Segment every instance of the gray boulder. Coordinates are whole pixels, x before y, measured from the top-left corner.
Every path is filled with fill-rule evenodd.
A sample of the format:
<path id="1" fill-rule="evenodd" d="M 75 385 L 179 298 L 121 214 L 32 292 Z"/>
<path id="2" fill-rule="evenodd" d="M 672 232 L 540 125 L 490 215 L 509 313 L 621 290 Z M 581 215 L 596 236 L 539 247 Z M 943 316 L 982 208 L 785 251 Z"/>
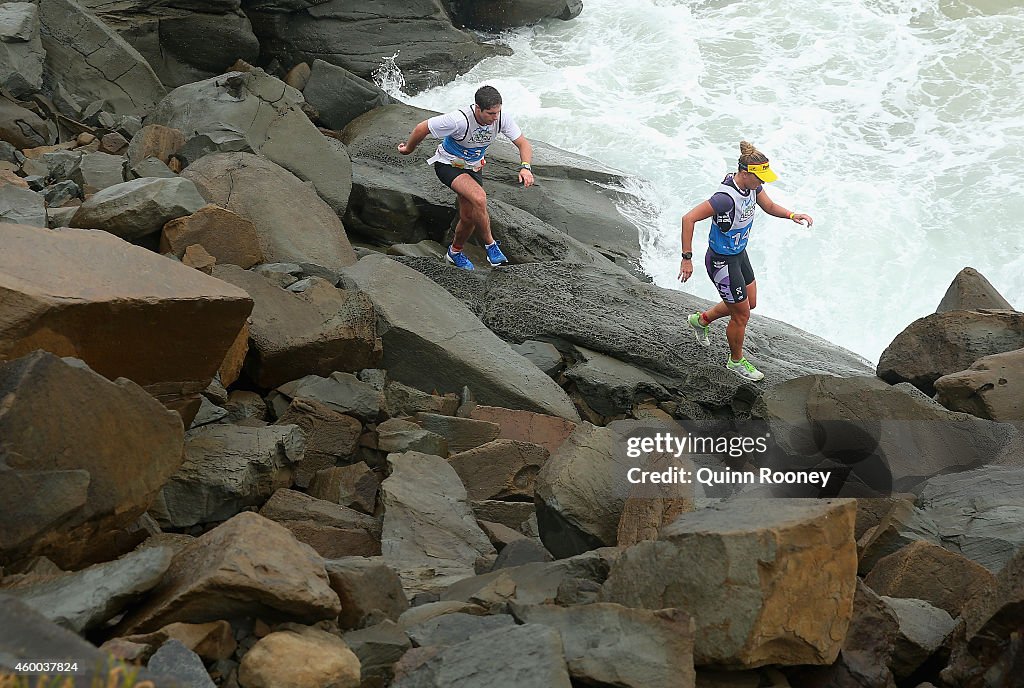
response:
<path id="1" fill-rule="evenodd" d="M 555 346 L 547 342 L 540 342 L 532 340 L 527 340 L 520 344 L 513 344 L 512 348 L 536 365 L 546 374 L 553 376 L 558 373 L 563 366 L 562 356 Z"/>
<path id="2" fill-rule="evenodd" d="M 901 332 L 882 353 L 877 368 L 877 376 L 891 384 L 909 382 L 930 396 L 935 394 L 934 383 L 940 377 L 967 369 L 981 357 L 1024 348 L 1024 313 L 1008 310 L 958 310 L 936 313 L 916 320 Z"/>
<path id="3" fill-rule="evenodd" d="M 243 5 L 250 18 L 264 54 L 276 58 L 283 64 L 311 63 L 318 58 L 341 66 L 365 79 L 371 79 L 384 62 L 392 58 L 404 77 L 406 87 L 413 92 L 445 83 L 466 72 L 484 58 L 499 54 L 510 54 L 507 48 L 480 42 L 467 32 L 456 29 L 449 18 L 442 0 L 384 0 L 368 6 L 359 0 L 329 0 L 325 3 L 303 0 L 244 0 Z"/>
<path id="4" fill-rule="evenodd" d="M 346 557 L 325 562 L 332 589 L 337 593 L 342 604 L 342 612 L 337 620 L 342 629 L 357 629 L 386 620 L 395 621 L 410 607 L 397 574 L 378 557 Z"/>
<path id="5" fill-rule="evenodd" d="M 124 182 L 125 157 L 97 151 L 82 155 L 80 164 L 70 178 L 77 183 L 84 194 L 92 194 L 107 188 Z M 169 176 L 175 176 L 168 170 Z"/>
<path id="6" fill-rule="evenodd" d="M 46 204 L 43 194 L 11 184 L 0 185 L 0 222 L 11 223 L 46 228 L 47 224 Z"/>
<path id="7" fill-rule="evenodd" d="M 207 672 L 201 658 L 179 640 L 172 638 L 164 643 L 151 657 L 147 666 L 150 670 L 173 678 L 176 685 L 189 688 L 215 688 L 215 684 Z"/>
<path id="8" fill-rule="evenodd" d="M 327 128 L 340 131 L 355 118 L 377 107 L 398 102 L 374 84 L 357 76 L 343 67 L 316 58 L 312 64 L 311 74 L 302 92 L 307 102 L 316 108 L 319 120 Z"/>
<path id="9" fill-rule="evenodd" d="M 171 562 L 172 550 L 164 547 L 150 547 L 131 553 L 116 561 L 95 565 L 77 572 L 65 574 L 35 583 L 24 584 L 9 590 L 12 595 L 63 627 L 80 634 L 93 630 L 107 622 L 159 584 Z"/>
<path id="10" fill-rule="evenodd" d="M 274 162 L 249 153 L 225 153 L 207 156 L 185 169 L 182 176 L 194 182 L 207 201 L 231 211 L 254 224 L 264 260 L 268 263 L 284 262 L 316 264 L 334 271 L 355 263 L 356 258 L 342 224 L 329 205 L 298 177 Z"/>
<path id="11" fill-rule="evenodd" d="M 320 402 L 337 412 L 353 416 L 364 421 L 373 422 L 381 419 L 386 413 L 384 396 L 382 392 L 359 380 L 355 375 L 335 371 L 327 378 L 311 375 L 283 386 L 278 390 L 293 398 L 313 399 Z"/>
<path id="12" fill-rule="evenodd" d="M 415 271 L 383 256 L 368 256 L 344 271 L 346 281 L 356 284 L 373 302 L 382 325 L 381 336 L 384 343 L 383 366 L 392 378 L 418 388 L 436 389 L 442 392 L 459 392 L 468 385 L 482 403 L 538 411 L 574 420 L 579 418 L 570 400 L 554 382 L 498 338 L 464 306 L 439 286 Z"/>
<path id="13" fill-rule="evenodd" d="M 72 218 L 72 226 L 91 229 L 101 229 L 129 241 L 135 240 L 160 231 L 168 221 L 194 213 L 205 205 L 205 201 L 191 181 L 183 178 L 164 179 L 158 178 L 141 178 L 135 180 L 114 185 L 96 193 L 82 204 Z"/>
<path id="14" fill-rule="evenodd" d="M 241 10 L 237 0 L 202 3 L 181 0 L 155 5 L 144 0 L 111 3 L 104 0 L 82 0 L 83 4 L 114 29 L 146 59 L 164 85 L 174 87 L 204 79 L 222 73 L 238 59 L 254 63 L 259 56 L 259 45 L 249 20 Z"/>
<path id="15" fill-rule="evenodd" d="M 342 133 L 352 159 L 355 189 L 346 222 L 354 230 L 373 240 L 414 242 L 429 238 L 443 242 L 439 227 L 446 231 L 455 216 L 455 194 L 440 183 L 426 162 L 438 142 L 428 138 L 412 155 L 402 156 L 396 148 L 418 122 L 438 113 L 396 103 L 372 111 L 351 122 Z M 502 139 L 489 147 L 485 174 L 488 198 L 523 210 L 559 232 L 628 264 L 635 263 L 639 250 L 638 230 L 617 211 L 617 204 L 635 197 L 606 189 L 623 184 L 624 175 L 594 160 L 544 144 L 528 131 L 524 133 L 533 143 L 536 185 L 526 190 L 517 182 L 519 153 L 511 143 Z M 541 250 L 549 254 L 580 253 L 574 246 L 560 241 L 541 225 L 527 231 L 534 234 L 550 234 Z M 520 219 L 510 215 L 509 225 Z M 520 244 L 529 244 L 526 234 Z M 505 104 L 513 113 L 514 103 Z M 379 214 L 386 210 L 386 219 Z M 499 232 L 498 240 L 506 238 Z"/>
<path id="16" fill-rule="evenodd" d="M 48 0 L 39 4 L 42 43 L 46 53 L 45 68 L 59 80 L 62 86 L 87 102 L 105 100 L 104 109 L 113 114 L 148 114 L 165 94 L 165 89 L 145 58 L 125 40 L 76 0 Z"/>
<path id="17" fill-rule="evenodd" d="M 501 0 L 485 3 L 480 3 L 473 0 L 451 0 L 454 20 L 470 28 L 486 31 L 501 31 L 528 25 L 547 19 L 571 20 L 579 15 L 583 8 L 583 0 Z"/>
<path id="18" fill-rule="evenodd" d="M 881 596 L 881 598 L 893 611 L 899 620 L 899 631 L 897 635 L 891 664 L 894 675 L 899 679 L 907 678 L 941 647 L 956 625 L 955 621 L 946 611 L 937 608 L 922 600 Z"/>
<path id="19" fill-rule="evenodd" d="M 936 313 L 958 310 L 998 309 L 1013 310 L 1011 305 L 991 284 L 986 278 L 975 269 L 970 267 L 965 267 L 956 276 L 948 288 L 937 308 Z"/>
<path id="20" fill-rule="evenodd" d="M 56 128 L 49 124 L 32 111 L 18 105 L 14 102 L 4 97 L 0 97 L 0 140 L 7 142 L 18 149 L 26 149 L 46 145 L 54 141 L 57 135 Z"/>
<path id="21" fill-rule="evenodd" d="M 575 347 L 574 351 L 582 360 L 565 370 L 565 377 L 574 383 L 577 391 L 590 409 L 602 416 L 608 417 L 628 414 L 640 400 L 652 397 L 659 401 L 668 400 L 671 395 L 656 378 L 642 369 L 608 356 L 580 347 Z"/>
<path id="22" fill-rule="evenodd" d="M 187 140 L 180 154 L 190 163 L 214 152 L 245 152 L 257 154 L 281 166 L 303 181 L 311 183 L 316 192 L 340 217 L 345 212 L 351 188 L 351 164 L 345 147 L 340 141 L 322 135 L 301 109 L 304 100 L 300 92 L 258 69 L 247 72 L 231 72 L 176 88 L 161 101 L 147 120 L 147 124 L 159 124 L 182 131 Z M 231 207 L 217 201 L 223 207 Z"/>
<path id="23" fill-rule="evenodd" d="M 40 36 L 39 12 L 36 4 L 29 2 L 7 2 L 0 5 L 0 86 L 16 97 L 26 97 L 42 89 L 44 53 Z"/>
<path id="24" fill-rule="evenodd" d="M 448 646 L 464 642 L 484 633 L 499 628 L 515 626 L 516 621 L 511 615 L 503 614 L 482 616 L 460 612 L 438 616 L 406 628 L 406 632 L 415 647 Z"/>
<path id="25" fill-rule="evenodd" d="M 389 455 L 387 460 L 392 474 L 381 483 L 380 500 L 384 515 L 382 551 L 386 563 L 398 572 L 408 596 L 421 592 L 439 592 L 454 582 L 474 575 L 474 563 L 479 556 L 494 555 L 494 548 L 478 525 L 467 500 L 465 490 L 453 468 L 443 458 L 414 452 Z"/>
<path id="26" fill-rule="evenodd" d="M 448 457 L 448 441 L 441 435 L 430 431 L 412 422 L 396 418 L 392 418 L 382 423 L 377 426 L 377 447 L 380 451 L 390 453 L 402 453 L 408 451 L 414 451 L 444 457 Z"/>
<path id="27" fill-rule="evenodd" d="M 394 666 L 411 646 L 409 639 L 402 629 L 394 622 L 385 621 L 366 628 L 345 633 L 342 638 L 360 660 L 360 675 L 365 685 L 388 685 L 394 675 Z"/>
<path id="28" fill-rule="evenodd" d="M 212 425 L 189 431 L 186 436 L 185 450 L 186 458 L 180 469 L 164 486 L 151 513 L 164 525 L 179 528 L 229 519 L 245 507 L 262 505 L 278 488 L 292 485 L 293 465 L 302 460 L 305 439 L 295 426 L 252 427 L 225 425 Z"/>

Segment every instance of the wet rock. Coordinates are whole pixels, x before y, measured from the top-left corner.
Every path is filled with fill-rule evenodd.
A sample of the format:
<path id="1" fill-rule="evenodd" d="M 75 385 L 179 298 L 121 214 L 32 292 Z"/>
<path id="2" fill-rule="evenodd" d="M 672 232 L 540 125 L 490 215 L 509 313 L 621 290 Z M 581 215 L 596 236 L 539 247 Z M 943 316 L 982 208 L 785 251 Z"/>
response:
<path id="1" fill-rule="evenodd" d="M 308 81 L 302 90 L 306 101 L 317 109 L 319 119 L 327 128 L 340 131 L 353 119 L 377 107 L 393 103 L 397 101 L 374 84 L 357 76 L 343 67 L 318 59 L 314 59 Z"/>
<path id="2" fill-rule="evenodd" d="M 467 0 L 454 0 L 453 5 L 453 16 L 456 21 L 470 28 L 486 31 L 501 31 L 537 23 L 546 19 L 570 20 L 578 16 L 583 8 L 583 0 L 499 0 L 483 5 Z"/>

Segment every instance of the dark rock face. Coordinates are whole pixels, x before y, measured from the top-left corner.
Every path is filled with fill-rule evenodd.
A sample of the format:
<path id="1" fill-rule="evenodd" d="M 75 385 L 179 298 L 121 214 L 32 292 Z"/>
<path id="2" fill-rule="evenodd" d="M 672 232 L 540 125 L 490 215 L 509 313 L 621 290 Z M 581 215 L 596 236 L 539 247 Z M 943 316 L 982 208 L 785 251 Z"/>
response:
<path id="1" fill-rule="evenodd" d="M 578 16 L 583 8 L 583 0 L 500 0 L 482 3 L 476 0 L 450 0 L 453 12 L 453 19 L 471 28 L 489 31 L 499 31 L 532 24 L 547 19 L 569 20 Z"/>
<path id="2" fill-rule="evenodd" d="M 377 107 L 397 102 L 396 100 L 372 83 L 359 77 L 343 67 L 318 59 L 313 61 L 310 76 L 303 90 L 303 97 L 317 109 L 319 121 L 332 130 L 340 130 L 357 117 Z"/>
<path id="3" fill-rule="evenodd" d="M 445 83 L 469 69 L 484 58 L 499 54 L 507 54 L 509 49 L 480 43 L 467 32 L 454 28 L 440 0 L 382 0 L 369 4 L 362 0 L 330 0 L 320 3 L 289 0 L 245 0 L 243 6 L 259 39 L 264 59 L 277 58 L 286 68 L 301 62 L 312 63 L 316 58 L 339 65 L 365 79 L 370 79 L 385 59 L 393 58 L 405 77 L 407 89 L 417 91 Z"/>

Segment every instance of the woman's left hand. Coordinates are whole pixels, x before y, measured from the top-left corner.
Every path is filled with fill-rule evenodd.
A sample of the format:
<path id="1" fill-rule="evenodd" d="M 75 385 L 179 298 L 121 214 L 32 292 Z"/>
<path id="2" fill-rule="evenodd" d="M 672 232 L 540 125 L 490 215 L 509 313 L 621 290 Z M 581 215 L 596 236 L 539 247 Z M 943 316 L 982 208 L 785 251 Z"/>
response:
<path id="1" fill-rule="evenodd" d="M 791 219 L 795 222 L 809 227 L 813 225 L 813 218 L 807 214 L 799 213 L 794 213 Z"/>
<path id="2" fill-rule="evenodd" d="M 534 175 L 530 169 L 522 168 L 519 172 L 519 180 L 523 185 L 525 187 L 531 187 L 534 183 Z"/>

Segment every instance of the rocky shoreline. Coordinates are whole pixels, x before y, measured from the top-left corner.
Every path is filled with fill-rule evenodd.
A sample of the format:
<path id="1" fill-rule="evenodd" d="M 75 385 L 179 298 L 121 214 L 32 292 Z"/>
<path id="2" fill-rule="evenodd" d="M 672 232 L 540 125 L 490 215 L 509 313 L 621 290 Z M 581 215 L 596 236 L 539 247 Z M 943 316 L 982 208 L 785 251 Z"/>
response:
<path id="1" fill-rule="evenodd" d="M 0 3 L 0 600 L 0 686 L 93 684 L 247 688 L 516 686 L 977 688 L 1019 686 L 1024 675 L 1024 317 L 970 267 L 955 277 L 935 314 L 909 324 L 873 366 L 852 353 L 777 320 L 752 317 L 746 343 L 766 379 L 749 384 L 725 370 L 726 343 L 719 332 L 708 352 L 685 327 L 685 317 L 708 302 L 649 283 L 638 264 L 638 231 L 617 212 L 622 176 L 599 163 L 535 141 L 535 188 L 514 186 L 514 148 L 495 146 L 488 165 L 489 212 L 512 265 L 466 274 L 440 259 L 455 222 L 454 198 L 418 156 L 400 156 L 394 147 L 427 112 L 398 102 L 371 82 L 382 61 L 393 56 L 413 90 L 444 82 L 502 48 L 476 32 L 575 18 L 583 6 L 575 0 L 221 1 L 43 0 Z M 657 437 L 714 442 L 684 451 L 642 441 Z M 38 674 L 71 676 L 70 683 L 49 683 Z"/>

